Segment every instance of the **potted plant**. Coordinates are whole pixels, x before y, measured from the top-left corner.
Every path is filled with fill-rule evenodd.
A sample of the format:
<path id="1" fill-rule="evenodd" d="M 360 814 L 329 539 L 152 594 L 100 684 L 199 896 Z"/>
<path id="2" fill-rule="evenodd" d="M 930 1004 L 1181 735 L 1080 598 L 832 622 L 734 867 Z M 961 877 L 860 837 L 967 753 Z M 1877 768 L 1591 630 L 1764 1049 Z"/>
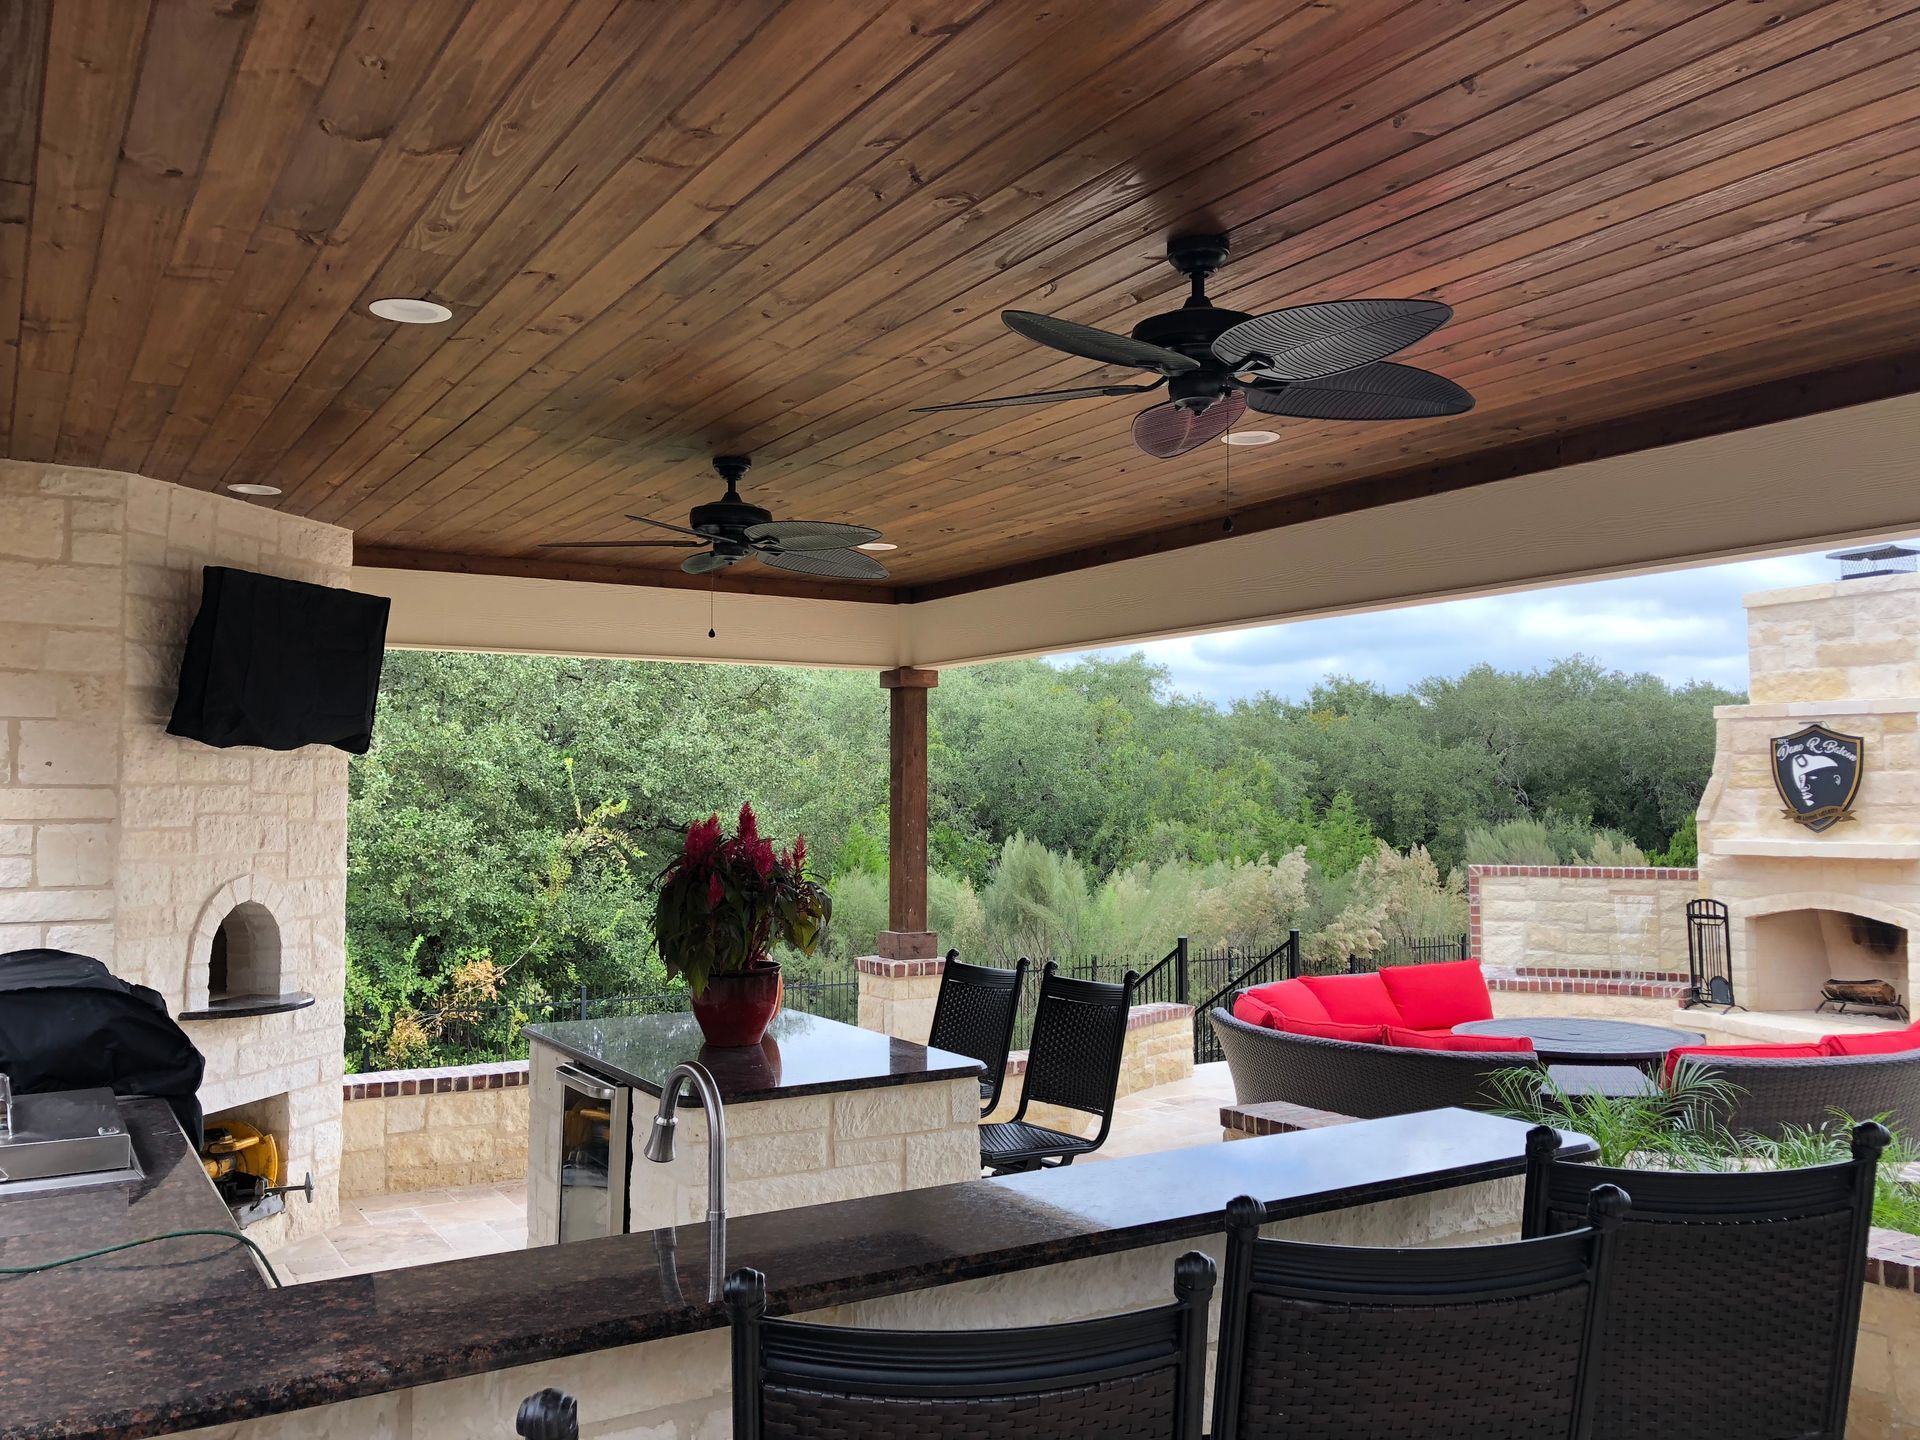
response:
<path id="1" fill-rule="evenodd" d="M 726 835 L 717 814 L 690 825 L 681 851 L 661 873 L 653 908 L 653 932 L 666 972 L 685 981 L 695 1016 L 709 1044 L 718 1047 L 758 1046 L 781 1003 L 781 968 L 769 949 L 776 940 L 812 955 L 829 919 L 832 904 L 824 887 L 806 875 L 804 837 L 798 837 L 790 850 L 779 850 L 761 836 L 751 804 L 742 805 L 736 834 Z"/>

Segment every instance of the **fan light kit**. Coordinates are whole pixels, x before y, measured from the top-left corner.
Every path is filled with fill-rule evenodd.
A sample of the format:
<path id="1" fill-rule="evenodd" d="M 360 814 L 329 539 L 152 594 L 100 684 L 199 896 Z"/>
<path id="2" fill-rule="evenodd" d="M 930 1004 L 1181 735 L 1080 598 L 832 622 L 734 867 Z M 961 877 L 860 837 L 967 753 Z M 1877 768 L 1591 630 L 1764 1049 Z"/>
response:
<path id="1" fill-rule="evenodd" d="M 1205 293 L 1205 280 L 1226 261 L 1229 245 L 1225 235 L 1176 236 L 1168 245 L 1168 262 L 1191 282 L 1190 296 L 1179 310 L 1145 318 L 1125 336 L 1031 312 L 1003 311 L 1006 326 L 1028 340 L 1094 362 L 1156 372 L 1161 378 L 1139 385 L 1099 385 L 922 407 L 922 413 L 1142 394 L 1166 387 L 1169 398 L 1137 414 L 1131 429 L 1137 449 L 1154 458 L 1173 458 L 1226 434 L 1245 411 L 1307 419 L 1386 420 L 1456 415 L 1472 408 L 1473 398 L 1456 383 L 1429 372 L 1383 361 L 1388 356 L 1422 339 L 1452 317 L 1451 307 L 1437 301 L 1405 299 L 1342 300 L 1297 306 L 1256 316 L 1215 307 Z"/>
<path id="2" fill-rule="evenodd" d="M 876 540 L 863 543 L 854 547 L 859 550 L 873 552 L 887 552 L 896 550 L 898 546 L 894 543 L 881 540 Z"/>
<path id="3" fill-rule="evenodd" d="M 431 324 L 444 323 L 452 318 L 453 312 L 447 306 L 431 301 L 413 298 L 394 297 L 374 300 L 368 306 L 369 312 L 377 317 L 398 323 L 413 324 Z"/>
<path id="4" fill-rule="evenodd" d="M 1248 447 L 1261 446 L 1276 443 L 1282 436 L 1273 430 L 1255 430 L 1232 431 L 1222 437 L 1223 443 L 1238 447 Z"/>
<path id="5" fill-rule="evenodd" d="M 770 511 L 743 501 L 736 488 L 752 464 L 746 456 L 715 456 L 712 465 L 728 488 L 720 500 L 694 507 L 687 527 L 633 514 L 626 518 L 691 538 L 546 543 L 542 549 L 680 548 L 698 551 L 681 562 L 683 572 L 695 575 L 714 573 L 750 558 L 772 567 L 824 578 L 855 580 L 888 579 L 887 568 L 855 547 L 894 548 L 881 542 L 880 532 L 870 527 L 823 521 L 775 521 Z"/>
<path id="6" fill-rule="evenodd" d="M 277 486 L 255 483 L 232 483 L 225 486 L 228 491 L 242 496 L 265 497 L 278 496 L 284 492 Z"/>

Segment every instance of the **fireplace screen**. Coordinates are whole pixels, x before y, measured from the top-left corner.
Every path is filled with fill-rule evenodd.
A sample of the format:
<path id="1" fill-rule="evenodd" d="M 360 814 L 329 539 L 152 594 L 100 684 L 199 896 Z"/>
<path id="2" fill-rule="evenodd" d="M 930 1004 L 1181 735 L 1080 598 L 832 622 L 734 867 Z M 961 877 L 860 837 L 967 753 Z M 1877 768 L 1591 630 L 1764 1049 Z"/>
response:
<path id="1" fill-rule="evenodd" d="M 1736 1005 L 1731 966 L 1729 912 L 1725 903 L 1712 899 L 1695 899 L 1686 906 L 1690 977 L 1690 986 L 1686 1006 L 1715 1005 L 1729 1008 L 1746 1008 Z"/>

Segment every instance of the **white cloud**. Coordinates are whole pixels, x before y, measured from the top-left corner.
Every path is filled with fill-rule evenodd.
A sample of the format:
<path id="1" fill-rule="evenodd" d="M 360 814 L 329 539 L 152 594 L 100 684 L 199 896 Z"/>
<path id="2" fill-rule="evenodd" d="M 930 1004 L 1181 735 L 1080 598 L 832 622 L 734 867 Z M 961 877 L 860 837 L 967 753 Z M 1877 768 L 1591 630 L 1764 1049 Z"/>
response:
<path id="1" fill-rule="evenodd" d="M 1264 691 L 1296 699 L 1329 675 L 1347 675 L 1397 690 L 1430 676 L 1455 676 L 1482 662 L 1513 671 L 1541 668 L 1577 652 L 1623 672 L 1649 672 L 1675 684 L 1701 680 L 1740 691 L 1748 685 L 1743 594 L 1835 579 L 1835 564 L 1817 553 L 1672 571 L 1654 575 L 1537 589 L 1533 591 L 1162 641 L 1090 653 L 1120 655 L 1140 650 L 1169 669 L 1176 690 L 1222 703 Z"/>

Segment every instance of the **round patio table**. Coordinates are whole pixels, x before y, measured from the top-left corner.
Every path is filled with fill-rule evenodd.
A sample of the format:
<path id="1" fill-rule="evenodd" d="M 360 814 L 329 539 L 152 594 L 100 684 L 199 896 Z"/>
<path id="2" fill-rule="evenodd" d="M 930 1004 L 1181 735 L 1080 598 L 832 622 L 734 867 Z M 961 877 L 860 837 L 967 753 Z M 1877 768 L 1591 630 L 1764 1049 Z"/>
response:
<path id="1" fill-rule="evenodd" d="M 1662 1061 L 1674 1047 L 1703 1043 L 1704 1035 L 1668 1027 L 1631 1022 L 1563 1017 L 1521 1017 L 1460 1023 L 1452 1028 L 1455 1034 L 1530 1038 L 1542 1062 L 1570 1062 L 1588 1065 L 1609 1064 L 1652 1065 Z"/>

